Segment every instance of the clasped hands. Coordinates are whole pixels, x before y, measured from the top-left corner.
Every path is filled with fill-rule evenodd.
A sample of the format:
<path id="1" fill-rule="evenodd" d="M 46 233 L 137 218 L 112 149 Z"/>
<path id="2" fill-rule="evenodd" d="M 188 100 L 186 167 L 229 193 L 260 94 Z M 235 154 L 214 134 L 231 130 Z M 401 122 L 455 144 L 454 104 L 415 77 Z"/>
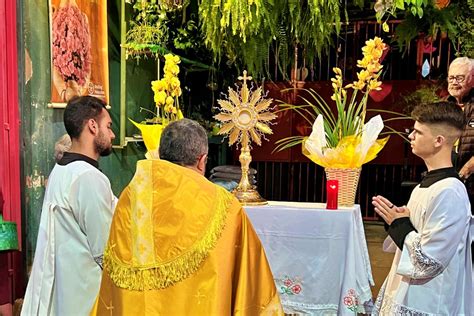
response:
<path id="1" fill-rule="evenodd" d="M 389 225 L 396 219 L 404 217 L 409 217 L 409 209 L 405 206 L 396 206 L 383 196 L 380 195 L 372 197 L 372 203 L 374 206 L 375 210 L 379 216 L 381 216 L 384 221 Z"/>

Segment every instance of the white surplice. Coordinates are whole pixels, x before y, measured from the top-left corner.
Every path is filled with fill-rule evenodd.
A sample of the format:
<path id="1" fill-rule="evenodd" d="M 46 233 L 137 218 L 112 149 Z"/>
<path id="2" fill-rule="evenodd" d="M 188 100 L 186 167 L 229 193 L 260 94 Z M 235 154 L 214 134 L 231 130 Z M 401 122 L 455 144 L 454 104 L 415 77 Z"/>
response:
<path id="1" fill-rule="evenodd" d="M 22 308 L 22 315 L 88 315 L 92 307 L 98 292 L 101 280 L 103 251 L 107 240 L 116 199 L 112 192 L 109 180 L 101 171 L 85 161 L 75 161 L 65 165 L 55 165 L 49 177 L 43 204 L 34 261 Z"/>
<path id="2" fill-rule="evenodd" d="M 376 304 L 377 314 L 384 315 L 472 315 L 472 272 L 470 242 L 470 224 L 471 218 L 469 201 L 464 184 L 454 177 L 441 179 L 427 187 L 416 186 L 407 205 L 410 211 L 410 220 L 416 230 L 407 234 L 401 252 L 389 235 L 384 243 L 384 251 L 396 251 L 390 272 L 381 289 Z"/>

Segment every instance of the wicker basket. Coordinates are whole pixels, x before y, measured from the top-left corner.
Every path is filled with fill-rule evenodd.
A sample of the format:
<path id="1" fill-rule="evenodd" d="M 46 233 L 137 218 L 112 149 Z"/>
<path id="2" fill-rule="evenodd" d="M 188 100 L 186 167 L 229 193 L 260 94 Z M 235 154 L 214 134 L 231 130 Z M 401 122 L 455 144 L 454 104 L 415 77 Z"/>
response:
<path id="1" fill-rule="evenodd" d="M 361 168 L 349 168 L 345 169 L 335 168 L 325 168 L 325 171 L 327 180 L 338 180 L 339 184 L 338 201 L 338 206 L 347 206 L 352 207 L 355 202 L 355 197 L 357 189 Z"/>

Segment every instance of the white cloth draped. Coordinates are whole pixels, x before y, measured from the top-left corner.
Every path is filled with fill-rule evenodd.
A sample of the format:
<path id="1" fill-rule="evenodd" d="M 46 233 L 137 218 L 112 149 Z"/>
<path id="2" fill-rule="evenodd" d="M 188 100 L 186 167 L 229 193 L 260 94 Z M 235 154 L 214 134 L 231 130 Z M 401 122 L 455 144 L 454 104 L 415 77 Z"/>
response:
<path id="1" fill-rule="evenodd" d="M 245 206 L 248 215 L 264 247 L 286 313 L 300 313 L 312 315 L 354 315 L 358 312 L 371 312 L 372 298 L 370 287 L 373 281 L 361 215 L 359 206 L 334 210 L 326 210 L 324 204 L 316 203 L 306 203 L 270 202 L 270 206 Z"/>

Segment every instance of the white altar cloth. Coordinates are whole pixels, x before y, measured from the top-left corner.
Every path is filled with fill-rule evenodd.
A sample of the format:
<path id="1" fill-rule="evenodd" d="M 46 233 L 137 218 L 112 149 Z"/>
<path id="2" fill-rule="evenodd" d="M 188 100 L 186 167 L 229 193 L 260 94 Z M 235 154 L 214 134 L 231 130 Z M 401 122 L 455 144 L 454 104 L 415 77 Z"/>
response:
<path id="1" fill-rule="evenodd" d="M 356 205 L 352 208 L 340 208 L 336 210 L 325 210 L 325 204 L 314 203 L 270 202 L 268 206 L 245 206 L 246 211 L 264 247 L 286 313 L 296 313 L 314 315 L 355 315 L 359 312 L 370 313 L 372 306 L 372 298 L 370 286 L 374 286 L 361 215 L 360 206 Z"/>

